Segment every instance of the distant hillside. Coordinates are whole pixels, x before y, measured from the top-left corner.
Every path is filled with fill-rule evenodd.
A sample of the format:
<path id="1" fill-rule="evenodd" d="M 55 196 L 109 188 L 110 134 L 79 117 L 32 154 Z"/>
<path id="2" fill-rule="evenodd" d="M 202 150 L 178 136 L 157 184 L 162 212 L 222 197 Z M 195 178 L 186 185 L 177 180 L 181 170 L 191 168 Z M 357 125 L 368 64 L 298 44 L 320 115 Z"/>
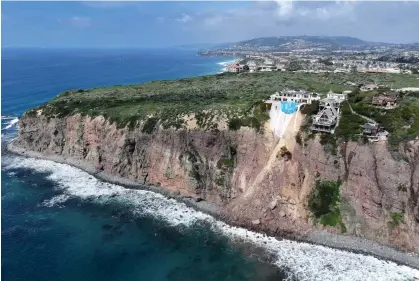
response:
<path id="1" fill-rule="evenodd" d="M 271 48 L 279 48 L 302 47 L 329 47 L 352 46 L 363 46 L 371 43 L 354 37 L 342 36 L 282 36 L 280 37 L 265 37 L 257 38 L 249 40 L 241 41 L 230 45 L 229 48 L 258 48 L 262 47 Z"/>
<path id="2" fill-rule="evenodd" d="M 283 36 L 279 37 L 265 37 L 257 38 L 249 40 L 242 41 L 232 45 L 239 46 L 248 46 L 259 47 L 263 46 L 270 47 L 278 47 L 284 45 L 299 43 L 327 45 L 363 45 L 367 44 L 367 42 L 357 38 L 344 36 L 326 37 L 328 36 Z"/>

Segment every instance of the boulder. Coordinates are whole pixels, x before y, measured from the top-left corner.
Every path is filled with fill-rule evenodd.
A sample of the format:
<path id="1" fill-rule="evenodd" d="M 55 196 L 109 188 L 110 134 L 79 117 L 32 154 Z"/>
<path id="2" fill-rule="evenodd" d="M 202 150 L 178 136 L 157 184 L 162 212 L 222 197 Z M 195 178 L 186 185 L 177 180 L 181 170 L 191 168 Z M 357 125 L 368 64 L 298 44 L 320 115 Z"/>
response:
<path id="1" fill-rule="evenodd" d="M 274 201 L 270 202 L 269 207 L 269 209 L 273 210 L 277 207 L 278 201 L 276 200 L 272 200 Z"/>
<path id="2" fill-rule="evenodd" d="M 290 204 L 295 205 L 296 203 L 297 202 L 293 199 L 289 199 L 288 202 Z"/>

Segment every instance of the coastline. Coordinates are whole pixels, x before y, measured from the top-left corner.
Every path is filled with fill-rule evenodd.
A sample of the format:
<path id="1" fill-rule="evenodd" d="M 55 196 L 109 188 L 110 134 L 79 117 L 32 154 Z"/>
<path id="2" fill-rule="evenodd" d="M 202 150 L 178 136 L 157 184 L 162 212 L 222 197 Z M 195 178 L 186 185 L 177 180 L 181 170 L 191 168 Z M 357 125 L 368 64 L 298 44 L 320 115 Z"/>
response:
<path id="1" fill-rule="evenodd" d="M 372 241 L 350 236 L 337 235 L 321 231 L 314 231 L 307 236 L 302 236 L 295 233 L 275 233 L 267 232 L 262 228 L 254 226 L 250 223 L 232 221 L 226 216 L 222 212 L 221 208 L 206 201 L 198 201 L 191 197 L 185 197 L 172 192 L 161 186 L 143 184 L 139 182 L 127 179 L 104 172 L 97 172 L 94 166 L 82 160 L 75 160 L 77 159 L 63 157 L 59 155 L 44 155 L 38 152 L 25 150 L 15 146 L 10 142 L 7 146 L 7 150 L 14 154 L 21 155 L 21 156 L 47 160 L 69 165 L 75 167 L 88 173 L 102 181 L 120 185 L 126 188 L 149 190 L 177 200 L 197 210 L 210 215 L 217 219 L 230 225 L 269 235 L 278 239 L 285 239 L 312 244 L 319 245 L 335 249 L 347 251 L 359 254 L 367 255 L 376 257 L 380 259 L 394 262 L 400 265 L 405 265 L 419 270 L 419 258 L 417 255 L 400 252 L 390 247 L 382 245 Z"/>
<path id="2" fill-rule="evenodd" d="M 221 66 L 222 66 L 222 70 L 219 72 L 217 73 L 222 73 L 227 71 L 227 67 L 228 65 L 238 63 L 238 59 L 236 58 L 226 61 L 218 62 L 217 64 Z"/>

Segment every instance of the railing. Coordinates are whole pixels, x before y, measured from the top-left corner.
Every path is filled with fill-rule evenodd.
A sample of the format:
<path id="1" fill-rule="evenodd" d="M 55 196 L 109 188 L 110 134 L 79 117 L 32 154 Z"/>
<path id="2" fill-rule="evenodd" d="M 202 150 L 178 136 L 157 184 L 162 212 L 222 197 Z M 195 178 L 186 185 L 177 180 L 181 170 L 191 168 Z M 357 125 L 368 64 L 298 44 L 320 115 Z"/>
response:
<path id="1" fill-rule="evenodd" d="M 336 118 L 335 118 L 332 120 L 321 118 L 317 119 L 314 119 L 313 122 L 315 124 L 329 126 L 334 125 L 336 122 Z"/>
<path id="2" fill-rule="evenodd" d="M 333 128 L 331 127 L 327 128 L 312 126 L 311 127 L 310 129 L 316 131 L 327 132 L 329 133 L 333 131 Z"/>

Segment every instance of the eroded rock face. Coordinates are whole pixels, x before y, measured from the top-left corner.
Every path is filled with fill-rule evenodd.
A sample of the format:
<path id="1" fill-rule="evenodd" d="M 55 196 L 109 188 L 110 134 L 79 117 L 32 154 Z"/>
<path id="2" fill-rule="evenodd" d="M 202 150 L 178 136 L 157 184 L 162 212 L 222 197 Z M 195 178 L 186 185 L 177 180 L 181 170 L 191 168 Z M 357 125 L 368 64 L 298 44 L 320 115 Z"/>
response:
<path id="1" fill-rule="evenodd" d="M 56 118 L 48 119 L 41 115 L 34 117 L 25 115 L 20 121 L 19 137 L 13 142 L 16 146 L 45 154 L 57 154 L 89 162 L 98 170 L 147 183 L 158 184 L 176 192 L 209 201 L 220 206 L 226 216 L 244 224 L 258 220 L 258 226 L 272 231 L 306 233 L 314 227 L 310 220 L 307 208 L 307 200 L 317 177 L 330 180 L 342 180 L 341 195 L 341 213 L 349 234 L 368 238 L 384 244 L 391 244 L 406 250 L 419 250 L 419 139 L 402 145 L 398 161 L 388 150 L 385 144 L 362 145 L 354 142 L 342 143 L 336 156 L 326 153 L 323 146 L 317 141 L 310 141 L 304 148 L 295 144 L 293 138 L 277 140 L 268 130 L 262 135 L 251 129 L 212 132 L 196 130 L 185 131 L 157 130 L 151 135 L 142 133 L 140 129 L 119 129 L 101 117 L 91 118 L 77 115 L 60 119 Z M 404 213 L 404 222 L 392 228 L 388 226 L 392 213 Z M 288 159 L 276 156 L 284 145 L 291 153 L 292 157 Z M 338 231 L 330 227 L 329 231 Z"/>

